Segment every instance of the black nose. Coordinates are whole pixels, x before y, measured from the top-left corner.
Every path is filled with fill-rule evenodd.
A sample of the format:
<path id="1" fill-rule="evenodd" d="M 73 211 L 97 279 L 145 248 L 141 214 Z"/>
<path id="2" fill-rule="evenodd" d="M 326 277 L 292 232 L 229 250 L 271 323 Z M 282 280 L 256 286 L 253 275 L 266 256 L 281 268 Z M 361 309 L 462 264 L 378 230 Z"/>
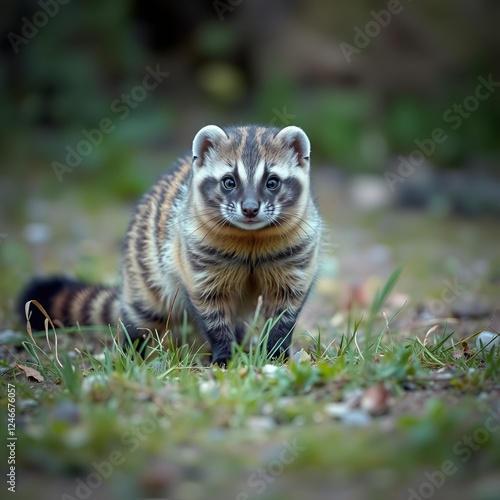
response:
<path id="1" fill-rule="evenodd" d="M 241 207 L 242 207 L 242 211 L 245 216 L 249 218 L 255 217 L 258 213 L 259 211 L 260 205 L 256 200 L 252 199 L 248 199 L 248 200 L 243 201 Z"/>

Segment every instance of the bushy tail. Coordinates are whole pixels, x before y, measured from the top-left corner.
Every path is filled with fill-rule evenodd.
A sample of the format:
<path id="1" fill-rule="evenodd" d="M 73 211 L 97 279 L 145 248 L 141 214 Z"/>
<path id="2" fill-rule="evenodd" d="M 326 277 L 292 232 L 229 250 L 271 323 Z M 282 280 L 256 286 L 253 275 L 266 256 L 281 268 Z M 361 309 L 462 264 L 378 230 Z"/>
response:
<path id="1" fill-rule="evenodd" d="M 91 285 L 60 277 L 37 279 L 31 282 L 20 295 L 18 305 L 22 321 L 26 321 L 25 304 L 31 300 L 36 300 L 42 305 L 53 321 L 57 320 L 65 326 L 84 325 L 101 325 L 116 324 L 119 316 L 119 306 L 118 291 L 115 289 Z M 34 331 L 44 329 L 45 316 L 41 313 L 37 307 L 31 304 L 30 309 L 31 313 L 30 320 L 31 326 Z"/>

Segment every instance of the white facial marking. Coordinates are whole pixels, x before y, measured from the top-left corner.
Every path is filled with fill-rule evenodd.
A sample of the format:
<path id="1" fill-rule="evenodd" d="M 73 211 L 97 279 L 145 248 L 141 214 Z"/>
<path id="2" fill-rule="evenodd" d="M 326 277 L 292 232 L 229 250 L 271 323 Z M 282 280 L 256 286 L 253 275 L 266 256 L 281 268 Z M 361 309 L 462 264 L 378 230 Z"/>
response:
<path id="1" fill-rule="evenodd" d="M 237 171 L 240 181 L 243 185 L 247 185 L 248 181 L 248 175 L 245 166 L 241 160 L 237 160 Z"/>
<path id="2" fill-rule="evenodd" d="M 257 165 L 254 172 L 253 179 L 254 185 L 258 185 L 260 182 L 264 174 L 265 164 L 266 166 L 266 162 L 263 158 Z"/>

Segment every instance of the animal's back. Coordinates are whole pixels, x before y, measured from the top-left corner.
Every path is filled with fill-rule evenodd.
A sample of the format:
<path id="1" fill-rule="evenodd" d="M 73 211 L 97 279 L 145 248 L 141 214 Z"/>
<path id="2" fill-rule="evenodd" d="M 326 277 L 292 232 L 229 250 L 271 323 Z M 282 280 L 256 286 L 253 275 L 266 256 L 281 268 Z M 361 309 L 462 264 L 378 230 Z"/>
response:
<path id="1" fill-rule="evenodd" d="M 113 288 L 81 282 L 61 276 L 34 279 L 22 292 L 18 301 L 18 309 L 21 317 L 25 318 L 25 305 L 30 299 L 39 302 L 56 324 L 67 326 L 78 325 L 115 325 L 120 318 L 125 323 L 129 319 L 126 314 L 136 320 L 136 324 L 153 330 L 165 326 L 165 318 L 172 289 L 177 287 L 173 281 L 165 282 L 163 271 L 165 267 L 159 258 L 163 249 L 168 248 L 171 240 L 171 232 L 167 229 L 169 220 L 176 217 L 177 203 L 190 173 L 190 158 L 185 157 L 178 160 L 152 187 L 141 199 L 134 211 L 122 249 L 121 270 L 121 287 Z M 45 315 L 35 306 L 31 306 L 30 322 L 33 329 L 41 331 L 44 327 Z M 144 303 L 148 304 L 146 308 L 140 305 Z"/>
<path id="2" fill-rule="evenodd" d="M 182 211 L 187 193 L 191 172 L 190 158 L 185 157 L 178 161 L 153 187 L 142 199 L 138 205 L 129 227 L 123 249 L 121 270 L 122 282 L 121 309 L 125 325 L 140 325 L 151 330 L 164 328 L 169 314 L 173 323 L 177 321 L 186 305 L 182 295 L 178 293 L 181 278 L 174 262 L 175 244 L 177 228 L 183 217 Z"/>

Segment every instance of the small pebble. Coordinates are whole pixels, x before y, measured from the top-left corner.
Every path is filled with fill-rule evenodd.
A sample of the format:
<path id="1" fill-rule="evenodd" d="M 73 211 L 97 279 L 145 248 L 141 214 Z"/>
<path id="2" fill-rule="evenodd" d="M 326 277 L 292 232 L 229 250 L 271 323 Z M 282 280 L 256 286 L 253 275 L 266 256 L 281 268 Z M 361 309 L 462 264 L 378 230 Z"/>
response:
<path id="1" fill-rule="evenodd" d="M 19 410 L 31 409 L 37 407 L 39 404 L 36 400 L 32 399 L 22 399 L 17 403 Z"/>
<path id="2" fill-rule="evenodd" d="M 292 425 L 297 426 L 302 426 L 306 424 L 307 422 L 307 418 L 303 415 L 297 415 L 292 421 Z"/>
<path id="3" fill-rule="evenodd" d="M 256 416 L 250 417 L 247 421 L 247 427 L 252 430 L 259 431 L 265 431 L 274 429 L 276 425 L 273 419 L 269 417 L 265 416 Z"/>
<path id="4" fill-rule="evenodd" d="M 209 380 L 205 381 L 202 381 L 199 385 L 199 389 L 201 394 L 204 395 L 209 395 L 213 397 L 217 396 L 219 389 L 219 385 L 213 380 Z"/>
<path id="5" fill-rule="evenodd" d="M 277 378 L 280 372 L 284 369 L 278 366 L 269 364 L 262 367 L 262 373 L 272 379 Z"/>
<path id="6" fill-rule="evenodd" d="M 344 403 L 332 403 L 325 405 L 324 410 L 328 415 L 339 420 L 342 423 L 349 426 L 358 427 L 365 427 L 370 425 L 372 420 L 370 414 L 364 410 L 360 409 L 353 409 Z"/>
<path id="7" fill-rule="evenodd" d="M 414 391 L 418 388 L 417 387 L 414 383 L 407 381 L 406 381 L 401 384 L 401 386 L 402 388 L 407 391 Z"/>
<path id="8" fill-rule="evenodd" d="M 48 241 L 50 237 L 50 228 L 46 224 L 40 223 L 30 223 L 25 227 L 24 232 L 24 236 L 27 241 L 32 244 L 39 244 L 44 243 Z"/>
<path id="9" fill-rule="evenodd" d="M 325 404 L 324 410 L 329 416 L 340 419 L 343 418 L 346 413 L 350 411 L 350 409 L 346 403 L 330 403 L 326 405 Z"/>
<path id="10" fill-rule="evenodd" d="M 476 345 L 478 349 L 482 349 L 484 347 L 484 351 L 489 351 L 495 346 L 500 346 L 500 335 L 490 331 L 482 331 L 476 338 Z"/>
<path id="11" fill-rule="evenodd" d="M 352 410 L 343 417 L 342 422 L 346 425 L 356 427 L 366 427 L 371 424 L 372 420 L 369 414 L 363 410 Z"/>
<path id="12" fill-rule="evenodd" d="M 80 414 L 79 410 L 77 406 L 74 402 L 70 401 L 66 401 L 60 403 L 55 406 L 51 413 L 52 418 L 56 421 L 65 422 L 71 424 L 77 424 L 80 420 Z"/>
<path id="13" fill-rule="evenodd" d="M 19 332 L 16 332 L 12 330 L 6 330 L 1 332 L 0 333 L 0 344 L 8 344 L 14 342 L 20 342 L 25 339 L 24 335 Z"/>

